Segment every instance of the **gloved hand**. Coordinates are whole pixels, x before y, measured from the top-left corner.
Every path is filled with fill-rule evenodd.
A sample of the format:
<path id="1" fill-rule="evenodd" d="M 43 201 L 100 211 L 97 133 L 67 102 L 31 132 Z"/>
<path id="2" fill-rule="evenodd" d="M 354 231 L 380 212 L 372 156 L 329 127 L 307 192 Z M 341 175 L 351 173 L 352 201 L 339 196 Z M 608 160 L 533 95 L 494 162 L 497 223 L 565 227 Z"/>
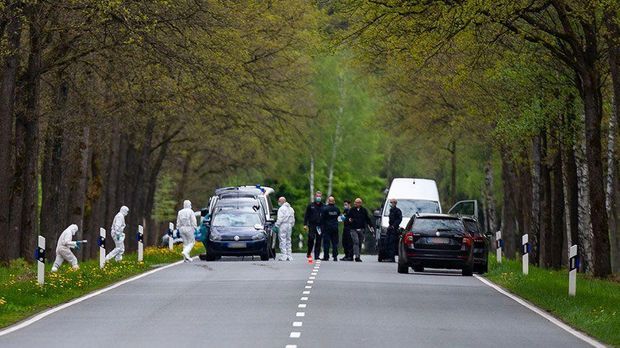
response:
<path id="1" fill-rule="evenodd" d="M 317 226 L 317 228 L 316 229 L 319 236 L 322 234 L 321 228 Z"/>
<path id="2" fill-rule="evenodd" d="M 280 231 L 278 226 L 274 226 L 272 229 L 273 232 L 275 233 L 279 233 L 279 231 Z"/>
<path id="3" fill-rule="evenodd" d="M 80 250 L 82 242 L 80 241 L 76 241 L 75 244 L 75 248 L 73 249 L 77 250 L 75 251 Z"/>

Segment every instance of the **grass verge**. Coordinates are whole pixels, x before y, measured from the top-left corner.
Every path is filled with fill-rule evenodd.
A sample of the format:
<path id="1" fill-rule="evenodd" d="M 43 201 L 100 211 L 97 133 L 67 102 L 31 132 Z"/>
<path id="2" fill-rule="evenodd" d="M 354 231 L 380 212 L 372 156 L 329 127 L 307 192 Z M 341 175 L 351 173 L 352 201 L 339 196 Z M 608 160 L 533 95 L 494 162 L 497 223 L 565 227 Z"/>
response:
<path id="1" fill-rule="evenodd" d="M 568 270 L 559 271 L 544 269 L 530 265 L 529 275 L 523 276 L 520 262 L 513 260 L 505 260 L 501 264 L 497 264 L 494 257 L 490 257 L 489 273 L 485 275 L 488 279 L 545 310 L 575 328 L 607 344 L 620 347 L 620 283 L 606 280 L 594 279 L 583 274 L 577 274 L 577 290 L 575 298 L 568 296 Z"/>
<path id="2" fill-rule="evenodd" d="M 99 269 L 98 259 L 81 262 L 79 270 L 74 271 L 65 262 L 58 273 L 50 273 L 51 264 L 46 264 L 46 276 L 44 286 L 39 286 L 36 281 L 36 264 L 30 264 L 22 260 L 15 260 L 7 267 L 0 267 L 0 328 L 8 326 L 44 310 L 66 302 L 119 281 L 139 274 L 159 266 L 182 260 L 181 253 L 182 246 L 178 245 L 171 251 L 166 248 L 147 247 L 144 253 L 144 262 L 137 262 L 137 253 L 127 253 L 121 263 L 109 262 L 103 270 Z M 201 243 L 197 243 L 192 253 L 197 254 L 204 251 Z"/>

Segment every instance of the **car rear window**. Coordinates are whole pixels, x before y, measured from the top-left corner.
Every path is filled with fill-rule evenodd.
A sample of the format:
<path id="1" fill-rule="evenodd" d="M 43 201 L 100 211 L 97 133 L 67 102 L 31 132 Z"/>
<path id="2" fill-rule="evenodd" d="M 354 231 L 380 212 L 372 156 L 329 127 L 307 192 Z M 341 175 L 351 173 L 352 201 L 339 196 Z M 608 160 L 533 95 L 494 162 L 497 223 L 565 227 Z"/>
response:
<path id="1" fill-rule="evenodd" d="M 466 231 L 472 234 L 479 235 L 481 234 L 480 229 L 479 231 L 478 224 L 474 221 L 468 220 L 464 220 L 464 224 L 465 228 Z"/>
<path id="2" fill-rule="evenodd" d="M 440 218 L 416 218 L 412 226 L 412 231 L 420 233 L 450 232 L 457 233 L 461 233 L 465 230 L 462 222 L 460 219 Z"/>

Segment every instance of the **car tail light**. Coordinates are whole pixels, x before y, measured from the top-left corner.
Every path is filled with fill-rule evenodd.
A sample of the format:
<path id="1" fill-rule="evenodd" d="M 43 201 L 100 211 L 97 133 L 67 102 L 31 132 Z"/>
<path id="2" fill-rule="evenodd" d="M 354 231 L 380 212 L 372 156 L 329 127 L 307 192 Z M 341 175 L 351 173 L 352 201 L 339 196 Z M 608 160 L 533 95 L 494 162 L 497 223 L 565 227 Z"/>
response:
<path id="1" fill-rule="evenodd" d="M 471 248 L 472 244 L 473 244 L 472 239 L 468 237 L 464 237 L 462 241 L 462 246 L 461 250 L 464 251 L 465 251 Z"/>
<path id="2" fill-rule="evenodd" d="M 414 242 L 414 234 L 411 232 L 407 232 L 403 238 L 403 240 L 404 244 L 408 246 L 412 246 Z"/>

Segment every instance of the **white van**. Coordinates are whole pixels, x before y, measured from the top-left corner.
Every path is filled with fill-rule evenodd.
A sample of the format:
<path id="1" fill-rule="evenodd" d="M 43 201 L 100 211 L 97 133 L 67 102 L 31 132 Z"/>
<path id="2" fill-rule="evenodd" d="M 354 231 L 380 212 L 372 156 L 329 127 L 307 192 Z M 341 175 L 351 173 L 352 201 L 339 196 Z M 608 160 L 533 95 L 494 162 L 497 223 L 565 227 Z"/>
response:
<path id="1" fill-rule="evenodd" d="M 389 202 L 392 198 L 397 200 L 397 206 L 402 212 L 403 218 L 400 227 L 404 228 L 412 217 L 417 213 L 442 213 L 442 210 L 436 182 L 434 180 L 415 178 L 397 178 L 393 179 L 386 197 L 380 217 L 375 213 L 376 218 L 380 218 L 380 224 L 381 228 L 377 230 L 377 240 L 379 260 L 382 259 L 387 247 L 386 238 L 389 219 L 389 214 L 390 206 Z"/>

